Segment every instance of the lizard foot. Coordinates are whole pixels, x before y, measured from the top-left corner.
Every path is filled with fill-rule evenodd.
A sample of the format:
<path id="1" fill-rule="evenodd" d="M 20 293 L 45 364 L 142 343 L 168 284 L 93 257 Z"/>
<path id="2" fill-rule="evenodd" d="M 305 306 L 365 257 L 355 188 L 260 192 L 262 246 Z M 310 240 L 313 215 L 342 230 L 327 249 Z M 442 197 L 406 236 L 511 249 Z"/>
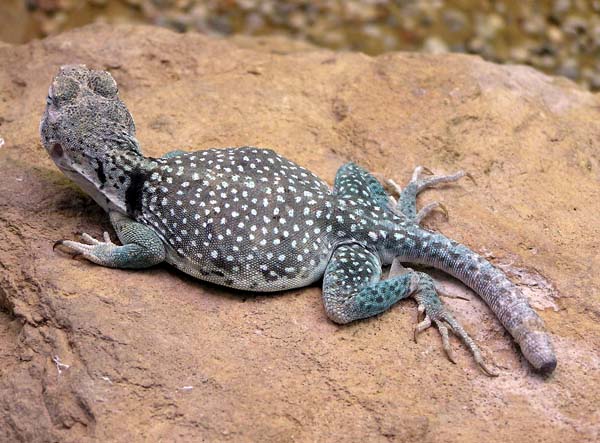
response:
<path id="1" fill-rule="evenodd" d="M 428 169 L 422 166 L 417 166 L 414 171 L 411 179 L 405 188 L 401 190 L 399 186 L 392 182 L 386 182 L 386 184 L 400 194 L 396 209 L 406 217 L 411 220 L 416 224 L 418 224 L 435 209 L 439 208 L 445 213 L 447 218 L 448 213 L 445 207 L 438 202 L 434 202 L 427 205 L 418 212 L 416 209 L 416 199 L 418 194 L 425 189 L 444 183 L 451 183 L 456 181 L 463 177 L 469 177 L 474 183 L 475 181 L 472 175 L 462 170 L 450 175 L 435 175 Z M 429 177 L 423 177 L 424 172 Z"/>
<path id="2" fill-rule="evenodd" d="M 72 254 L 72 259 L 81 256 L 95 263 L 99 263 L 99 258 L 108 255 L 118 246 L 111 241 L 110 236 L 108 232 L 104 232 L 103 237 L 104 241 L 100 241 L 94 238 L 90 235 L 86 233 L 81 233 L 80 236 L 83 242 L 79 242 L 68 240 L 60 240 L 54 243 L 53 250 L 60 246 L 64 248 L 65 252 Z"/>
<path id="3" fill-rule="evenodd" d="M 479 348 L 474 341 L 462 327 L 454 317 L 444 306 L 438 296 L 432 278 L 426 274 L 419 273 L 420 278 L 419 289 L 415 292 L 413 296 L 417 302 L 419 314 L 425 314 L 424 319 L 417 324 L 414 331 L 414 339 L 416 343 L 419 334 L 434 324 L 436 325 L 441 336 L 444 350 L 448 358 L 451 362 L 456 363 L 449 339 L 449 330 L 455 335 L 463 341 L 473 356 L 476 362 L 485 374 L 492 377 L 498 376 L 498 373 L 489 367 L 484 361 Z"/>
<path id="4" fill-rule="evenodd" d="M 421 166 L 417 166 L 414 171 L 411 179 L 407 187 L 411 185 L 415 185 L 417 194 L 425 189 L 429 188 L 442 183 L 451 183 L 459 180 L 460 178 L 467 177 L 476 184 L 475 180 L 471 174 L 462 170 L 450 175 L 434 175 L 432 171 L 425 167 Z M 421 177 L 423 172 L 430 176 L 426 178 Z"/>

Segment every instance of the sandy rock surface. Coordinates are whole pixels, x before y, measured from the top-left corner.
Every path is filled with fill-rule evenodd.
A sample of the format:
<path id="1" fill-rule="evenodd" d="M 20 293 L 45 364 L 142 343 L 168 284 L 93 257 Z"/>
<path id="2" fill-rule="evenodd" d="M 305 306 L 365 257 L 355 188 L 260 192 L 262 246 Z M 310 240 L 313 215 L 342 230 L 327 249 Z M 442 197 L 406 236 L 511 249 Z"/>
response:
<path id="1" fill-rule="evenodd" d="M 391 54 L 375 58 L 288 45 L 283 41 L 237 39 L 226 41 L 146 27 L 93 26 L 22 46 L 0 45 L 0 226 L 0 441 L 66 442 L 197 441 L 538 442 L 597 441 L 600 437 L 600 278 L 598 253 L 600 233 L 600 99 L 567 81 L 551 78 L 525 67 L 493 65 L 471 56 Z M 49 82 L 61 64 L 78 63 L 111 71 L 137 124 L 139 138 L 146 153 L 157 156 L 175 148 L 192 149 L 250 144 L 272 148 L 332 182 L 337 167 L 351 160 L 404 184 L 418 163 L 442 173 L 465 169 L 473 173 L 478 185 L 467 182 L 423 194 L 421 204 L 438 198 L 449 208 L 450 220 L 436 213 L 427 225 L 469 245 L 506 270 L 525 291 L 551 331 L 559 362 L 556 372 L 546 379 L 534 374 L 500 324 L 478 298 L 451 279 L 434 274 L 447 292 L 471 294 L 471 302 L 448 298 L 447 303 L 501 371 L 500 378 L 485 378 L 456 339 L 457 366 L 445 359 L 437 331 L 429 330 L 416 345 L 411 338 L 416 316 L 414 303 L 406 300 L 381 316 L 339 328 L 325 317 L 318 285 L 271 296 L 237 292 L 191 279 L 166 265 L 138 272 L 102 268 L 52 251 L 52 243 L 84 231 L 96 236 L 110 229 L 105 213 L 58 171 L 39 143 L 38 126 Z"/>

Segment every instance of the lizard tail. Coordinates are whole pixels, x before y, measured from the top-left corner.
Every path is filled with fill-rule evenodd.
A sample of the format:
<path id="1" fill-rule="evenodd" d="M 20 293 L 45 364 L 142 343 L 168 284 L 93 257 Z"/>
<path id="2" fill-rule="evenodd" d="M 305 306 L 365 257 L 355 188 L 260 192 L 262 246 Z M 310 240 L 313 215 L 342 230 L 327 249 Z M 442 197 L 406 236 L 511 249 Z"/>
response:
<path id="1" fill-rule="evenodd" d="M 478 254 L 463 245 L 440 234 L 419 229 L 418 235 L 412 235 L 407 238 L 398 254 L 402 261 L 425 264 L 442 270 L 457 278 L 476 292 L 488 305 L 519 345 L 525 357 L 538 372 L 549 374 L 554 370 L 557 364 L 555 353 L 542 319 L 535 312 L 529 305 L 524 295 L 507 277 L 504 273 Z"/>

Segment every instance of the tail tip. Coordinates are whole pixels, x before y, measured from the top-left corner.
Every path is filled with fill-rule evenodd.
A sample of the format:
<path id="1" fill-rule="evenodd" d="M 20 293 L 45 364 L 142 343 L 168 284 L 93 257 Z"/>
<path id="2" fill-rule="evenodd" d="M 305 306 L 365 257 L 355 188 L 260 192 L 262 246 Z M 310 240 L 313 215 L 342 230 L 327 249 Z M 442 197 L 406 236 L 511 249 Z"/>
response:
<path id="1" fill-rule="evenodd" d="M 554 356 L 554 358 L 544 362 L 537 370 L 540 374 L 545 375 L 550 375 L 555 369 L 557 365 L 557 360 Z"/>
<path id="2" fill-rule="evenodd" d="M 528 330 L 522 337 L 520 343 L 521 349 L 525 357 L 537 372 L 543 375 L 549 375 L 554 371 L 557 365 L 557 359 L 549 337 L 543 330 Z"/>

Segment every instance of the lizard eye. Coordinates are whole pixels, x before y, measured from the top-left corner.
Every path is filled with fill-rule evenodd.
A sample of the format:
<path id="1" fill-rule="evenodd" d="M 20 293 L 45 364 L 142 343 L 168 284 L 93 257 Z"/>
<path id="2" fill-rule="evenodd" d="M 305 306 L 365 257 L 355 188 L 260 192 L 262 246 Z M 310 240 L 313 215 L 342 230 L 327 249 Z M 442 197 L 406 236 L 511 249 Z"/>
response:
<path id="1" fill-rule="evenodd" d="M 51 93 L 49 96 L 50 101 L 60 106 L 61 105 L 71 100 L 76 97 L 79 91 L 79 86 L 76 80 L 72 78 L 64 76 L 60 76 L 55 79 L 52 85 L 51 89 Z"/>
<path id="2" fill-rule="evenodd" d="M 107 98 L 112 98 L 116 96 L 118 91 L 117 85 L 114 79 L 111 74 L 105 71 L 94 71 L 90 77 L 88 85 L 93 91 Z"/>

